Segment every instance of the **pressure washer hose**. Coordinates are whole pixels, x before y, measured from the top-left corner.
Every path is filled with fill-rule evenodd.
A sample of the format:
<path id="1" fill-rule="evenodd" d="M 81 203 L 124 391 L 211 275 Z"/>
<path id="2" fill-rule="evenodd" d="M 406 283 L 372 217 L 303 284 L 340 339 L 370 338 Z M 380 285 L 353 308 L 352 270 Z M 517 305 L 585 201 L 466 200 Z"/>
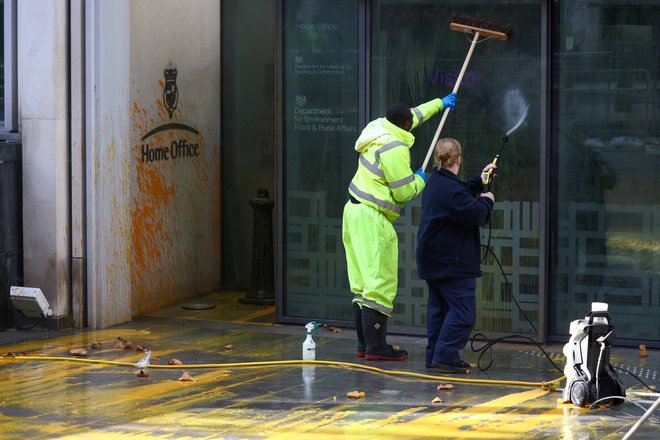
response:
<path id="1" fill-rule="evenodd" d="M 343 362 L 317 360 L 313 361 L 293 360 L 286 361 L 269 361 L 215 364 L 199 364 L 165 365 L 151 364 L 146 368 L 155 369 L 204 369 L 258 367 L 276 367 L 280 366 L 311 365 L 358 369 L 381 374 L 420 379 L 450 382 L 489 385 L 517 386 L 528 387 L 539 387 L 550 390 L 556 390 L 565 376 L 550 381 L 536 382 L 478 379 L 441 376 L 404 371 L 390 370 L 359 364 Z M 61 361 L 129 367 L 136 368 L 135 363 L 75 357 L 38 356 L 15 356 L 11 357 L 0 357 L 0 362 L 27 361 Z"/>

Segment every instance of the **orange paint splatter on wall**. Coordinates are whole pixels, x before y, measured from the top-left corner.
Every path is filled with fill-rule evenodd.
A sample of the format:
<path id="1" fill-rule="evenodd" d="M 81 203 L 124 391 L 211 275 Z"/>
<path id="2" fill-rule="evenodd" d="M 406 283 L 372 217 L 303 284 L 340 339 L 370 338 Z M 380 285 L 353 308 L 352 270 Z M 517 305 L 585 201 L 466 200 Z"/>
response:
<path id="1" fill-rule="evenodd" d="M 134 100 L 132 107 L 132 145 L 130 158 L 131 178 L 131 218 L 130 247 L 131 259 L 130 278 L 133 316 L 150 312 L 219 287 L 220 251 L 220 197 L 219 130 L 209 131 L 206 120 L 202 119 L 203 129 L 198 131 L 200 121 L 185 119 L 183 114 L 194 118 L 194 113 L 186 113 L 181 102 L 171 116 L 161 97 L 154 93 L 145 102 Z M 213 145 L 209 146 L 205 137 L 207 131 Z M 162 80 L 158 82 L 162 90 L 166 86 Z"/>
<path id="2" fill-rule="evenodd" d="M 160 257 L 160 241 L 164 235 L 162 215 L 168 208 L 168 203 L 175 193 L 175 187 L 174 183 L 167 184 L 165 178 L 159 170 L 153 166 L 146 165 L 136 167 L 139 195 L 134 198 L 136 202 L 132 211 L 132 237 L 135 257 L 134 261 L 139 273 L 146 268 L 149 262 Z"/>
<path id="3" fill-rule="evenodd" d="M 136 145 L 132 156 L 134 167 L 134 181 L 137 186 L 132 192 L 131 223 L 132 256 L 131 275 L 131 285 L 137 289 L 139 301 L 134 307 L 134 311 L 142 311 L 141 303 L 150 303 L 149 299 L 144 296 L 144 286 L 148 284 L 153 271 L 153 264 L 158 265 L 164 257 L 166 252 L 171 253 L 172 244 L 169 229 L 166 224 L 167 212 L 177 208 L 173 205 L 176 194 L 176 185 L 166 173 L 164 169 L 157 164 L 142 163 L 140 153 L 141 145 Z M 149 123 L 146 122 L 147 111 L 141 108 L 136 101 L 133 106 L 133 123 L 137 133 L 147 132 L 152 126 L 153 119 L 149 117 Z M 151 138 L 151 142 L 162 143 L 164 139 L 160 133 Z M 162 288 L 166 287 L 168 281 L 167 277 L 163 277 Z"/>

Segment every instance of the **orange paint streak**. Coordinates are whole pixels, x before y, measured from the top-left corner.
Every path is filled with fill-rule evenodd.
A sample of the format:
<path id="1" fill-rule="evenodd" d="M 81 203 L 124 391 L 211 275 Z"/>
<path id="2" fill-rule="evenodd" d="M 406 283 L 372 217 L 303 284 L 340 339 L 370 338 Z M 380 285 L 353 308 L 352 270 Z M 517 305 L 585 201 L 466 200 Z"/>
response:
<path id="1" fill-rule="evenodd" d="M 133 191 L 133 202 L 131 208 L 131 239 L 132 245 L 131 284 L 135 290 L 133 296 L 133 314 L 143 313 L 145 304 L 154 305 L 151 297 L 159 291 L 167 291 L 166 285 L 171 281 L 168 277 L 159 277 L 160 285 L 153 286 L 154 265 L 160 265 L 165 255 L 171 251 L 171 238 L 167 226 L 167 212 L 173 210 L 176 196 L 176 184 L 168 178 L 167 174 L 159 164 L 146 164 L 141 162 L 141 143 L 134 147 L 133 159 L 134 166 L 134 177 L 137 188 Z M 153 126 L 153 118 L 149 118 L 147 124 L 147 112 L 136 101 L 133 106 L 133 124 L 138 134 L 148 131 Z M 159 133 L 147 141 L 154 146 L 163 143 L 163 135 Z M 169 298 L 163 298 L 163 304 L 167 304 Z"/>
<path id="2" fill-rule="evenodd" d="M 134 263 L 139 272 L 148 268 L 149 261 L 157 259 L 161 256 L 161 240 L 166 234 L 163 228 L 163 213 L 167 211 L 169 202 L 175 195 L 175 187 L 174 183 L 167 184 L 165 178 L 157 167 L 147 166 L 137 166 L 137 181 L 139 194 L 134 197 L 135 205 L 132 210 L 132 235 L 134 251 Z"/>

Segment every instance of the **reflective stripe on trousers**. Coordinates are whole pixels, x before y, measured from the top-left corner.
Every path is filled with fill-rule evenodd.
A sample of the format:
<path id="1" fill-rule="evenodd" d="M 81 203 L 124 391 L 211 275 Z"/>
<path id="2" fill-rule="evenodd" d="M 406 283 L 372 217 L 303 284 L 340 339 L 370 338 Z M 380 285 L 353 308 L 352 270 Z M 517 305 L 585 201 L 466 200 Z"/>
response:
<path id="1" fill-rule="evenodd" d="M 367 307 L 377 311 L 391 318 L 392 309 L 384 307 L 377 303 L 373 301 L 367 300 L 359 294 L 355 294 L 352 303 L 356 303 L 363 307 Z"/>

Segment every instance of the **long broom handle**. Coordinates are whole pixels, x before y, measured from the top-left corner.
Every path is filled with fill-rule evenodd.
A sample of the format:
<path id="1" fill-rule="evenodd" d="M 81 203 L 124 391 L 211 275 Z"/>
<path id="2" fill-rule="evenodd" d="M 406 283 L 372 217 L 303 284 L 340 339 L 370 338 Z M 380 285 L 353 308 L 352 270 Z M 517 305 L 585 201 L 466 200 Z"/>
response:
<path id="1" fill-rule="evenodd" d="M 464 75 L 479 37 L 479 32 L 476 30 L 467 55 L 453 89 L 452 93 L 457 93 Z M 427 166 L 434 149 L 435 144 L 437 141 L 448 116 L 450 109 L 449 107 L 444 110 L 442 118 L 430 146 L 422 166 L 422 171 L 424 171 Z"/>

